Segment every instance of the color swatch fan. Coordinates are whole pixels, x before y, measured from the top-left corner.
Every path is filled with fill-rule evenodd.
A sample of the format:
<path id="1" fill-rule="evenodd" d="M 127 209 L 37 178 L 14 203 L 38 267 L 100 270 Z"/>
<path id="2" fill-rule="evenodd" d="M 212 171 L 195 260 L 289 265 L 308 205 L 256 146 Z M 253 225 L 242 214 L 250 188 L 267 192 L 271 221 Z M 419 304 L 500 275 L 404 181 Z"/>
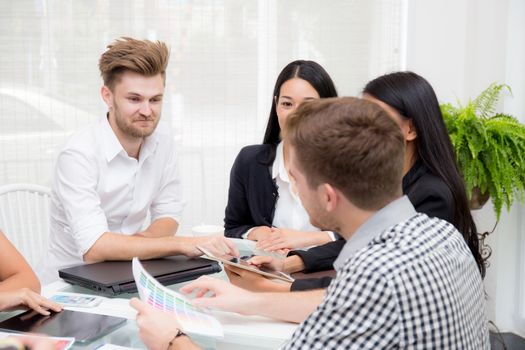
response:
<path id="1" fill-rule="evenodd" d="M 180 294 L 163 286 L 152 277 L 143 267 L 138 258 L 134 258 L 132 264 L 134 278 L 136 283 L 141 300 L 158 309 L 175 314 L 178 321 L 184 332 L 217 337 L 223 337 L 223 331 L 222 326 L 217 319 L 205 311 L 192 305 L 187 298 Z"/>

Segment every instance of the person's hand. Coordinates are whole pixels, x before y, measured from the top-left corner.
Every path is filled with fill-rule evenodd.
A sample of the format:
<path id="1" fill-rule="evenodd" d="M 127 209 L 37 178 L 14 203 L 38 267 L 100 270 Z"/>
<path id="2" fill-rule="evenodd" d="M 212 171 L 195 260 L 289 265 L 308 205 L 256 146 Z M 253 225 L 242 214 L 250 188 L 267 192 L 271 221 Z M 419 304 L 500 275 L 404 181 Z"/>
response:
<path id="1" fill-rule="evenodd" d="M 198 246 L 202 246 L 211 253 L 218 256 L 228 255 L 234 257 L 239 257 L 240 255 L 238 250 L 234 242 L 227 238 L 222 235 L 218 234 L 219 235 L 214 235 L 199 237 L 187 237 L 188 241 L 185 246 L 184 254 L 190 257 L 195 257 L 200 256 L 204 253 L 196 247 Z"/>
<path id="2" fill-rule="evenodd" d="M 331 240 L 326 232 L 306 232 L 293 230 L 285 228 L 271 228 L 272 233 L 257 241 L 256 248 L 267 251 L 277 251 L 285 249 L 305 248 L 306 247 L 327 243 Z"/>
<path id="3" fill-rule="evenodd" d="M 223 280 L 206 276 L 201 276 L 200 278 L 180 288 L 180 291 L 185 294 L 196 293 L 196 298 L 191 301 L 193 305 L 200 307 L 209 307 L 221 309 L 221 310 L 235 312 L 241 314 L 247 315 L 250 310 L 248 306 L 254 299 L 254 294 L 241 288 L 235 286 Z M 203 296 L 208 293 L 212 293 L 210 297 L 205 297 Z"/>
<path id="4" fill-rule="evenodd" d="M 281 292 L 290 291 L 291 284 L 285 282 L 281 283 L 272 281 L 257 273 L 229 265 L 224 265 L 225 271 L 229 279 L 232 284 L 247 290 L 255 292 Z"/>
<path id="5" fill-rule="evenodd" d="M 149 350 L 166 350 L 169 343 L 177 332 L 181 328 L 174 314 L 170 314 L 152 307 L 136 298 L 132 298 L 130 304 L 137 312 L 136 322 L 139 329 L 139 336 Z"/>
<path id="6" fill-rule="evenodd" d="M 264 268 L 270 270 L 284 272 L 284 259 L 282 259 L 270 256 L 255 256 L 247 260 L 247 262 L 259 268 Z"/>
<path id="7" fill-rule="evenodd" d="M 247 237 L 250 240 L 258 241 L 266 237 L 271 234 L 272 231 L 270 227 L 266 226 L 260 226 L 252 228 Z"/>
<path id="8" fill-rule="evenodd" d="M 26 307 L 32 309 L 41 314 L 46 316 L 51 314 L 48 310 L 58 312 L 62 311 L 62 306 L 44 297 L 28 288 L 23 288 L 14 291 L 4 292 L 0 292 L 0 311 L 6 310 L 20 306 Z"/>

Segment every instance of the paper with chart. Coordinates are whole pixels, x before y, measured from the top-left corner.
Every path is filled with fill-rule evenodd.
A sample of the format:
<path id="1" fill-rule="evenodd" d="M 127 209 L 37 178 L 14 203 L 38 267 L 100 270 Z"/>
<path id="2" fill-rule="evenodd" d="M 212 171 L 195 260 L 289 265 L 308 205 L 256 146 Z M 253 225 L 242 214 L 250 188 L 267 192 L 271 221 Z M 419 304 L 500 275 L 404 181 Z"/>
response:
<path id="1" fill-rule="evenodd" d="M 217 319 L 205 311 L 192 305 L 187 298 L 180 294 L 163 286 L 150 275 L 143 267 L 139 260 L 135 257 L 132 262 L 133 274 L 141 300 L 158 309 L 175 314 L 178 321 L 184 332 L 200 334 L 210 336 L 223 337 L 223 330 L 222 326 Z"/>

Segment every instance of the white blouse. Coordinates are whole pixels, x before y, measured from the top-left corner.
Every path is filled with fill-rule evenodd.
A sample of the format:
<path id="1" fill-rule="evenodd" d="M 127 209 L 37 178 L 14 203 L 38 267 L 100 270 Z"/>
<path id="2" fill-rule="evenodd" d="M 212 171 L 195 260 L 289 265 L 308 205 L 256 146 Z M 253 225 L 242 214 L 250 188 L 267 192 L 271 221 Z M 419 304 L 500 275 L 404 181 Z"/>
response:
<path id="1" fill-rule="evenodd" d="M 281 141 L 276 148 L 276 157 L 272 166 L 272 176 L 277 186 L 278 194 L 272 226 L 277 227 L 289 228 L 294 230 L 311 232 L 320 231 L 320 229 L 312 225 L 309 220 L 309 217 L 300 200 L 294 190 L 284 163 L 284 149 L 283 144 Z"/>
<path id="2" fill-rule="evenodd" d="M 284 163 L 284 148 L 281 141 L 277 146 L 275 159 L 272 165 L 272 177 L 276 184 L 278 192 L 278 197 L 276 203 L 275 211 L 272 223 L 273 227 L 287 228 L 299 231 L 312 232 L 322 231 L 310 223 L 309 217 L 301 202 L 299 197 L 294 190 Z M 328 232 L 331 239 L 335 240 L 333 232 Z M 243 238 L 247 237 L 252 228 L 246 232 Z"/>

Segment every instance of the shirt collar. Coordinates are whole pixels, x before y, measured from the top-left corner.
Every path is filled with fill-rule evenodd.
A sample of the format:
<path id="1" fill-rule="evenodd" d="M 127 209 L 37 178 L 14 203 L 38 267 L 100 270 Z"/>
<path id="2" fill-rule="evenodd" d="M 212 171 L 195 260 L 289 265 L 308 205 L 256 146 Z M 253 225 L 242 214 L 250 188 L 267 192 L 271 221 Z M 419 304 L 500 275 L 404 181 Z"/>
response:
<path id="1" fill-rule="evenodd" d="M 115 158 L 120 152 L 125 152 L 117 137 L 112 129 L 107 116 L 100 120 L 100 124 L 101 130 L 102 141 L 104 145 L 103 150 L 105 154 L 107 162 L 109 162 Z"/>
<path id="2" fill-rule="evenodd" d="M 366 246 L 377 236 L 387 229 L 415 215 L 416 211 L 406 195 L 390 203 L 378 211 L 357 229 L 356 231 L 346 243 L 333 265 L 337 271 L 342 269 L 347 259 L 351 258 L 360 250 Z"/>
<path id="3" fill-rule="evenodd" d="M 284 162 L 284 151 L 283 142 L 280 142 L 277 146 L 275 159 L 272 166 L 272 178 L 275 179 L 279 176 L 284 182 L 290 182 L 287 170 L 286 170 Z"/>
<path id="4" fill-rule="evenodd" d="M 111 162 L 121 151 L 123 155 L 127 155 L 116 135 L 113 130 L 110 124 L 107 116 L 102 118 L 100 122 L 102 141 L 105 147 L 103 147 L 107 161 Z M 141 147 L 139 158 L 140 161 L 143 161 L 153 154 L 155 150 L 158 143 L 158 133 L 157 128 L 150 136 L 146 137 Z"/>
<path id="5" fill-rule="evenodd" d="M 146 137 L 141 147 L 140 153 L 139 156 L 139 160 L 140 162 L 144 162 L 148 157 L 154 153 L 158 143 L 158 132 L 157 127 L 152 134 L 150 136 Z"/>

